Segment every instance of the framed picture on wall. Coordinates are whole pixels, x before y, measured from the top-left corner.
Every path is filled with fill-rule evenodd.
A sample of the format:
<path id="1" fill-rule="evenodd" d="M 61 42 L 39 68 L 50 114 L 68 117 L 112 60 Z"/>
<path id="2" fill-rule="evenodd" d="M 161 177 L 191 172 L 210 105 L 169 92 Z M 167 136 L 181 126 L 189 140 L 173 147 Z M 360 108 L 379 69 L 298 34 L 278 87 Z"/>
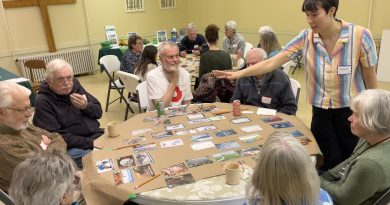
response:
<path id="1" fill-rule="evenodd" d="M 156 32 L 157 39 L 157 43 L 158 43 L 162 42 L 167 41 L 167 31 L 165 30 L 160 30 Z"/>
<path id="2" fill-rule="evenodd" d="M 127 32 L 127 40 L 130 36 L 134 35 L 137 35 L 137 33 L 135 32 Z"/>
<path id="3" fill-rule="evenodd" d="M 108 42 L 109 40 L 112 45 L 116 45 L 117 47 L 118 43 L 118 37 L 116 32 L 115 27 L 114 25 L 108 25 L 104 27 L 105 32 L 106 36 Z"/>
<path id="4" fill-rule="evenodd" d="M 176 8 L 176 0 L 160 0 L 160 8 L 163 9 L 167 9 Z"/>
<path id="5" fill-rule="evenodd" d="M 144 0 L 125 0 L 126 6 L 126 12 L 134 12 L 145 11 L 144 4 Z"/>

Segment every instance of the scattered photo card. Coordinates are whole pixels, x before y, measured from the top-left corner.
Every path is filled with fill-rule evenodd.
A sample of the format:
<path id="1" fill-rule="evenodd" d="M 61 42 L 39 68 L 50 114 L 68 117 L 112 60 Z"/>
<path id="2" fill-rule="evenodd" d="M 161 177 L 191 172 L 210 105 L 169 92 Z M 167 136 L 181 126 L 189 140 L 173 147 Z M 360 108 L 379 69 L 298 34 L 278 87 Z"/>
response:
<path id="1" fill-rule="evenodd" d="M 210 164 L 213 163 L 212 158 L 211 160 L 210 156 L 204 156 L 206 157 L 201 157 L 188 160 L 186 160 L 186 164 L 187 164 L 189 168 L 191 168 L 204 165 L 206 164 Z"/>
<path id="2" fill-rule="evenodd" d="M 257 134 L 253 134 L 253 135 L 240 136 L 239 139 L 245 143 L 250 143 L 256 141 L 261 138 L 261 136 Z"/>
<path id="3" fill-rule="evenodd" d="M 139 137 L 135 137 L 131 139 L 124 139 L 123 142 L 124 145 L 139 144 L 146 141 L 146 140 L 145 136 L 137 136 Z"/>
<path id="4" fill-rule="evenodd" d="M 240 157 L 240 153 L 239 155 L 238 152 L 231 150 L 233 151 L 229 151 L 221 153 L 214 154 L 213 156 L 216 162 L 226 161 L 227 160 L 234 159 Z"/>
<path id="5" fill-rule="evenodd" d="M 99 173 L 107 172 L 108 171 L 113 170 L 113 163 L 112 159 L 108 158 L 110 159 L 105 159 L 98 161 L 96 161 L 96 166 L 98 174 Z"/>
<path id="6" fill-rule="evenodd" d="M 137 152 L 142 152 L 150 150 L 153 150 L 157 148 L 156 144 L 154 143 L 149 143 L 147 144 L 137 145 L 133 147 L 134 151 Z"/>
<path id="7" fill-rule="evenodd" d="M 276 111 L 275 109 L 263 108 L 260 107 L 260 109 L 259 107 L 256 114 L 259 115 L 269 115 L 273 116 L 276 115 Z"/>
<path id="8" fill-rule="evenodd" d="M 153 130 L 150 128 L 145 128 L 147 129 L 143 129 L 133 130 L 132 133 L 133 136 L 144 135 L 148 133 L 151 133 Z"/>
<path id="9" fill-rule="evenodd" d="M 151 177 L 155 176 L 155 173 L 149 163 L 148 165 L 146 165 L 135 167 L 133 169 L 135 177 L 137 180 L 141 180 L 142 181 Z"/>
<path id="10" fill-rule="evenodd" d="M 173 136 L 173 134 L 171 130 L 167 130 L 169 131 L 157 132 L 159 133 L 153 133 L 151 134 L 152 138 L 157 139 L 169 137 Z"/>
<path id="11" fill-rule="evenodd" d="M 262 121 L 266 123 L 281 121 L 283 120 L 283 119 L 277 116 L 273 116 L 271 117 L 264 117 L 260 119 Z"/>
<path id="12" fill-rule="evenodd" d="M 164 176 L 165 178 L 176 175 L 179 173 L 186 172 L 188 171 L 188 167 L 183 163 L 180 163 L 163 169 L 162 168 L 161 172 Z"/>
<path id="13" fill-rule="evenodd" d="M 135 155 L 135 161 L 138 166 L 142 165 L 146 165 L 154 162 L 153 158 L 151 157 L 150 153 L 146 152 L 144 153 L 139 153 Z"/>
<path id="14" fill-rule="evenodd" d="M 215 133 L 217 137 L 223 137 L 236 134 L 238 133 L 233 129 L 225 129 L 227 130 L 223 130 Z"/>
<path id="15" fill-rule="evenodd" d="M 245 148 L 238 151 L 239 155 L 240 153 L 240 156 L 244 157 L 242 156 L 255 156 L 259 154 L 261 150 L 261 148 L 257 146 L 255 147 Z"/>
<path id="16" fill-rule="evenodd" d="M 122 177 L 122 172 L 119 170 L 113 170 L 114 182 L 115 186 L 117 186 L 124 183 Z"/>
<path id="17" fill-rule="evenodd" d="M 176 139 L 169 140 L 163 141 L 161 141 L 160 144 L 161 148 L 168 148 L 173 147 L 180 146 L 184 144 L 182 140 L 183 139 L 178 138 Z"/>
<path id="18" fill-rule="evenodd" d="M 200 141 L 202 142 L 198 142 L 191 144 L 191 148 L 196 151 L 202 150 L 204 149 L 211 148 L 215 147 L 214 143 L 211 141 Z"/>
<path id="19" fill-rule="evenodd" d="M 295 139 L 297 139 L 302 145 L 306 145 L 310 142 L 312 141 L 308 138 L 304 136 L 300 136 L 302 137 L 295 137 Z"/>
<path id="20" fill-rule="evenodd" d="M 212 139 L 210 135 L 206 133 L 207 134 L 202 134 L 191 136 L 190 138 L 192 142 L 199 142 L 203 141 L 210 140 Z"/>
<path id="21" fill-rule="evenodd" d="M 198 127 L 195 129 L 199 132 L 211 130 L 216 130 L 217 128 L 213 125 L 210 125 L 206 126 Z"/>
<path id="22" fill-rule="evenodd" d="M 200 119 L 189 120 L 188 123 L 191 124 L 197 124 L 202 123 L 209 122 L 209 119 L 207 118 L 198 118 Z"/>
<path id="23" fill-rule="evenodd" d="M 192 175 L 192 174 L 189 173 L 187 174 L 176 176 L 166 178 L 165 180 L 169 188 L 171 188 L 182 185 L 193 183 L 195 182 L 195 180 Z"/>
<path id="24" fill-rule="evenodd" d="M 242 117 L 242 118 L 231 119 L 230 121 L 235 124 L 245 123 L 246 122 L 250 122 L 251 120 L 250 119 L 246 117 Z"/>
<path id="25" fill-rule="evenodd" d="M 217 105 L 202 106 L 204 105 L 202 103 L 198 109 L 199 112 L 203 112 L 203 113 L 207 112 L 211 112 L 219 109 L 215 106 Z"/>
<path id="26" fill-rule="evenodd" d="M 166 128 L 166 130 L 170 130 L 183 129 L 184 127 L 184 125 L 182 124 L 176 124 L 172 125 L 165 126 Z"/>
<path id="27" fill-rule="evenodd" d="M 235 141 L 230 141 L 228 142 L 221 143 L 219 144 L 215 144 L 216 148 L 221 151 L 222 150 L 233 149 L 238 148 L 241 146 Z"/>
<path id="28" fill-rule="evenodd" d="M 193 120 L 202 118 L 206 117 L 201 113 L 197 113 L 193 114 L 188 114 L 187 116 L 188 120 Z"/>
<path id="29" fill-rule="evenodd" d="M 218 116 L 214 116 L 207 118 L 211 121 L 217 121 L 226 119 L 226 117 L 222 115 L 216 115 Z"/>
<path id="30" fill-rule="evenodd" d="M 134 181 L 134 178 L 130 169 L 126 169 L 122 170 L 113 170 L 113 171 L 115 186 L 117 186 L 121 184 L 129 183 Z"/>
<path id="31" fill-rule="evenodd" d="M 117 161 L 119 169 L 124 169 L 129 167 L 137 165 L 135 163 L 135 161 L 133 155 L 128 155 L 130 156 L 126 156 L 117 158 Z"/>
<path id="32" fill-rule="evenodd" d="M 186 130 L 176 131 L 175 134 L 179 136 L 184 135 L 190 134 L 194 134 L 197 133 L 196 129 L 190 129 Z"/>
<path id="33" fill-rule="evenodd" d="M 254 132 L 264 130 L 258 125 L 253 125 L 249 126 L 241 127 L 240 129 L 245 132 Z"/>
<path id="34" fill-rule="evenodd" d="M 290 132 L 292 136 L 296 137 L 300 137 L 305 135 L 298 130 L 293 130 L 295 131 Z"/>
<path id="35" fill-rule="evenodd" d="M 285 122 L 274 123 L 270 124 L 273 128 L 278 129 L 293 127 L 294 127 L 294 125 L 287 121 Z"/>

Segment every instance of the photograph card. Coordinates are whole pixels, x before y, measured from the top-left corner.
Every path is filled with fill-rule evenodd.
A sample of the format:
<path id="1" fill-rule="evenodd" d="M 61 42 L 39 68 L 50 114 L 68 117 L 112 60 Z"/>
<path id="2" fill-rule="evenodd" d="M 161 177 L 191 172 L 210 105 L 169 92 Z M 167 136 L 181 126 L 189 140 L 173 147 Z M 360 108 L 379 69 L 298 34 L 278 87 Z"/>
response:
<path id="1" fill-rule="evenodd" d="M 131 169 L 126 169 L 122 170 L 113 170 L 113 171 L 115 186 L 117 186 L 121 184 L 124 184 L 129 183 L 134 181 L 134 178 L 132 174 Z"/>
<path id="2" fill-rule="evenodd" d="M 217 121 L 226 119 L 226 117 L 222 115 L 216 115 L 218 116 L 214 116 L 207 118 L 211 121 Z"/>
<path id="3" fill-rule="evenodd" d="M 152 142 L 152 143 L 145 144 L 139 145 L 134 146 L 133 148 L 135 152 L 142 152 L 156 149 L 157 148 L 156 144 Z"/>
<path id="4" fill-rule="evenodd" d="M 202 134 L 190 136 L 191 141 L 194 142 L 199 142 L 203 141 L 210 140 L 212 139 L 210 135 L 206 133 L 207 134 Z"/>
<path id="5" fill-rule="evenodd" d="M 218 137 L 223 137 L 236 134 L 238 133 L 233 129 L 227 129 L 225 130 L 219 131 L 214 134 Z"/>
<path id="6" fill-rule="evenodd" d="M 124 139 L 123 142 L 124 145 L 139 144 L 145 142 L 146 140 L 145 136 L 137 136 L 139 137 L 135 137 L 131 139 Z"/>
<path id="7" fill-rule="evenodd" d="M 188 123 L 191 124 L 198 124 L 202 123 L 209 122 L 209 119 L 207 118 L 198 118 L 200 119 L 189 120 Z"/>
<path id="8" fill-rule="evenodd" d="M 128 155 L 130 156 L 125 156 L 117 158 L 117 161 L 119 169 L 124 169 L 128 168 L 132 166 L 136 166 L 135 161 L 133 155 Z"/>
<path id="9" fill-rule="evenodd" d="M 204 165 L 213 163 L 212 158 L 211 160 L 210 156 L 204 156 L 206 157 L 201 157 L 188 160 L 186 160 L 186 164 L 187 164 L 189 168 L 191 168 Z"/>
<path id="10" fill-rule="evenodd" d="M 192 120 L 204 118 L 205 117 L 203 113 L 197 113 L 193 114 L 188 114 L 187 116 L 188 120 Z"/>
<path id="11" fill-rule="evenodd" d="M 308 138 L 304 136 L 299 136 L 301 137 L 295 137 L 295 139 L 297 139 L 302 145 L 306 145 L 310 142 L 313 141 Z"/>
<path id="12" fill-rule="evenodd" d="M 113 170 L 114 182 L 115 186 L 117 186 L 124 183 L 122 178 L 122 174 L 121 170 Z"/>
<path id="13" fill-rule="evenodd" d="M 169 177 L 165 179 L 166 182 L 168 187 L 171 188 L 178 186 L 184 185 L 187 184 L 194 183 L 195 181 L 195 180 L 192 175 L 193 174 L 188 173 L 188 174 L 181 175 Z"/>
<path id="14" fill-rule="evenodd" d="M 175 134 L 179 136 L 190 134 L 194 134 L 197 133 L 196 129 L 190 129 L 186 130 L 176 131 Z"/>
<path id="15" fill-rule="evenodd" d="M 296 137 L 300 137 L 305 135 L 298 130 L 293 130 L 295 131 L 290 132 L 292 136 Z"/>
<path id="16" fill-rule="evenodd" d="M 252 121 L 250 119 L 246 117 L 242 117 L 242 118 L 231 119 L 230 121 L 234 124 L 239 124 L 248 122 Z"/>
<path id="17" fill-rule="evenodd" d="M 213 156 L 216 162 L 218 162 L 234 159 L 240 157 L 240 154 L 238 152 L 231 150 L 233 151 L 229 151 L 221 153 L 214 154 Z"/>
<path id="18" fill-rule="evenodd" d="M 275 129 L 279 129 L 293 127 L 295 126 L 291 123 L 287 121 L 285 122 L 273 123 L 269 124 Z"/>
<path id="19" fill-rule="evenodd" d="M 113 163 L 112 159 L 108 158 L 110 159 L 105 159 L 98 161 L 96 161 L 96 163 L 97 173 L 101 173 L 113 170 Z"/>
<path id="20" fill-rule="evenodd" d="M 187 172 L 188 170 L 188 168 L 184 163 L 180 163 L 163 169 L 161 171 L 162 175 L 163 174 L 165 178 L 176 175 L 180 173 Z"/>
<path id="21" fill-rule="evenodd" d="M 147 129 L 143 129 L 133 130 L 132 132 L 132 136 L 144 135 L 148 133 L 151 133 L 153 130 L 150 128 L 145 128 Z"/>
<path id="22" fill-rule="evenodd" d="M 182 124 L 175 124 L 166 126 L 165 125 L 166 129 L 166 130 L 170 130 L 183 129 L 184 127 L 184 125 Z"/>
<path id="23" fill-rule="evenodd" d="M 239 139 L 245 143 L 251 143 L 256 141 L 261 138 L 261 136 L 257 134 L 251 134 L 253 135 L 240 136 Z"/>
<path id="24" fill-rule="evenodd" d="M 222 143 L 218 144 L 215 144 L 216 147 L 219 151 L 224 150 L 239 148 L 241 146 L 235 141 L 231 141 Z"/>
<path id="25" fill-rule="evenodd" d="M 135 177 L 138 180 L 143 181 L 151 177 L 155 176 L 155 173 L 149 163 L 148 165 L 146 165 L 135 167 L 133 169 Z"/>
<path id="26" fill-rule="evenodd" d="M 151 155 L 149 154 L 151 153 L 146 152 L 144 153 L 139 153 L 135 155 L 135 161 L 138 166 L 142 165 L 146 165 L 154 162 L 154 161 Z"/>
<path id="27" fill-rule="evenodd" d="M 264 130 L 258 125 L 253 125 L 249 126 L 241 127 L 240 129 L 245 132 L 254 132 Z"/>
<path id="28" fill-rule="evenodd" d="M 171 130 L 167 130 L 169 131 L 166 131 L 154 133 L 151 134 L 152 138 L 157 139 L 169 137 L 173 136 L 173 132 Z"/>
<path id="29" fill-rule="evenodd" d="M 191 148 L 196 151 L 202 150 L 204 149 L 211 148 L 215 147 L 214 143 L 211 141 L 200 141 L 202 142 L 198 142 L 191 144 Z"/>
<path id="30" fill-rule="evenodd" d="M 176 139 L 169 140 L 163 141 L 161 141 L 160 144 L 161 148 L 168 148 L 173 147 L 180 146 L 184 144 L 182 140 L 183 139 L 178 138 Z"/>
<path id="31" fill-rule="evenodd" d="M 210 125 L 206 126 L 198 127 L 195 129 L 199 132 L 211 130 L 216 130 L 217 128 L 213 125 Z"/>
<path id="32" fill-rule="evenodd" d="M 240 156 L 244 157 L 242 156 L 255 156 L 259 154 L 261 150 L 261 148 L 257 146 L 255 147 L 245 148 L 238 151 L 239 155 L 240 153 Z"/>
<path id="33" fill-rule="evenodd" d="M 260 118 L 260 120 L 266 123 L 281 121 L 283 120 L 283 119 L 277 116 L 273 116 L 271 117 L 266 117 Z"/>

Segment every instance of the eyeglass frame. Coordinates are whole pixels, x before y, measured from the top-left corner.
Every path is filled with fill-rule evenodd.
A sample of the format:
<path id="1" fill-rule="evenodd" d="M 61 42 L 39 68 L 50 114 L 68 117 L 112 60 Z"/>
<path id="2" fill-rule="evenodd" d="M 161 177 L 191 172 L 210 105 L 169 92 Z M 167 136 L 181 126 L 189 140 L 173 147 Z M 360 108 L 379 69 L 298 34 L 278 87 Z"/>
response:
<path id="1" fill-rule="evenodd" d="M 31 113 L 32 107 L 33 106 L 28 106 L 22 109 L 13 108 L 9 107 L 3 107 L 3 108 L 12 110 L 22 113 L 27 113 L 29 110 Z"/>

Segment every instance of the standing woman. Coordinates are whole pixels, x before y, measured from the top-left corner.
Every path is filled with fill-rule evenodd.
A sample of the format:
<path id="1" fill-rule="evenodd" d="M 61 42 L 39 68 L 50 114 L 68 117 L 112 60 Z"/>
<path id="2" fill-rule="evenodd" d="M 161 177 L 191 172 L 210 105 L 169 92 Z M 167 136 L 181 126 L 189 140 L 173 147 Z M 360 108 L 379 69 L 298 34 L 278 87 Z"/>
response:
<path id="1" fill-rule="evenodd" d="M 126 72 L 134 74 L 134 67 L 136 63 L 140 60 L 140 58 L 143 48 L 143 44 L 142 39 L 140 36 L 136 35 L 131 35 L 128 40 L 128 49 L 124 54 L 121 60 L 120 66 L 120 70 Z"/>
<path id="2" fill-rule="evenodd" d="M 156 57 L 158 52 L 156 47 L 152 45 L 146 45 L 142 53 L 140 61 L 136 64 L 134 72 L 134 74 L 138 76 L 143 81 L 147 80 L 146 79 L 146 74 L 151 70 L 157 67 Z"/>
<path id="3" fill-rule="evenodd" d="M 311 125 L 311 129 L 324 155 L 324 163 L 319 171 L 325 171 L 335 166 L 347 158 L 352 152 L 357 142 L 357 137 L 351 133 L 348 118 L 351 114 L 349 103 L 351 98 L 366 89 L 377 88 L 377 82 L 375 68 L 377 61 L 375 44 L 369 30 L 360 26 L 335 18 L 338 7 L 339 0 L 303 0 L 302 11 L 306 13 L 310 28 L 304 30 L 284 47 L 281 52 L 275 56 L 238 72 L 229 72 L 215 71 L 216 75 L 222 78 L 234 79 L 266 73 L 278 68 L 285 63 L 299 55 L 303 56 L 306 73 L 307 101 L 312 105 L 313 115 Z"/>

